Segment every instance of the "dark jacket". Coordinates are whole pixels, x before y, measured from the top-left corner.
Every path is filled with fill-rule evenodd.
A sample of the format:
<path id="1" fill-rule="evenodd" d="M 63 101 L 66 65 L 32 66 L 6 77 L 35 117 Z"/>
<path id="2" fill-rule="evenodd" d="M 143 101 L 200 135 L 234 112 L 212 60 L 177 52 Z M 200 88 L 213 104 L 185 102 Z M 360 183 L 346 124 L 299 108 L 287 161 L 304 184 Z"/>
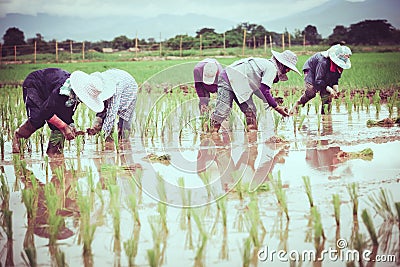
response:
<path id="1" fill-rule="evenodd" d="M 74 106 L 70 107 L 66 107 L 65 103 L 69 97 L 64 95 L 60 95 L 60 87 L 65 83 L 66 79 L 70 77 L 70 73 L 64 70 L 56 68 L 48 68 L 35 71 L 29 74 L 24 81 L 23 86 L 23 96 L 27 111 L 27 115 L 34 127 L 39 128 L 43 126 L 46 120 L 50 119 L 53 115 L 57 115 L 61 119 L 68 124 L 73 123 Z"/>
<path id="2" fill-rule="evenodd" d="M 305 63 L 303 67 L 303 72 L 308 73 L 305 76 L 305 82 L 309 83 L 313 85 L 316 91 L 320 91 L 328 86 L 332 87 L 333 85 L 337 85 L 339 80 L 342 74 L 336 71 L 331 73 L 330 66 L 331 62 L 329 58 L 326 58 L 319 52 L 309 58 Z"/>

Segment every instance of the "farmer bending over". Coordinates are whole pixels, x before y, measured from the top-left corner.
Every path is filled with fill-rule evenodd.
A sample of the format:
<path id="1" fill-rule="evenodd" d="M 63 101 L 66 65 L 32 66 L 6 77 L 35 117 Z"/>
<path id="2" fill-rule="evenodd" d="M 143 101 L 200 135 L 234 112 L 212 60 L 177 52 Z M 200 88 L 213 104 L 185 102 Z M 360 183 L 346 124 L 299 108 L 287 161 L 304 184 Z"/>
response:
<path id="1" fill-rule="evenodd" d="M 65 139 L 70 140 L 74 139 L 76 134 L 72 118 L 78 104 L 82 102 L 95 112 L 100 112 L 104 107 L 101 94 L 103 89 L 101 80 L 93 76 L 91 76 L 81 71 L 75 71 L 71 74 L 64 70 L 56 68 L 48 68 L 40 70 L 34 71 L 27 76 L 23 83 L 23 98 L 26 108 L 28 119 L 15 131 L 12 144 L 12 153 L 20 153 L 20 138 L 28 139 L 37 129 L 42 128 L 46 122 L 51 130 L 48 146 L 46 153 L 50 155 L 62 153 Z"/>
<path id="2" fill-rule="evenodd" d="M 310 100 L 315 97 L 317 92 L 319 92 L 322 101 L 321 114 L 325 114 L 325 108 L 330 114 L 331 108 L 332 97 L 336 97 L 339 91 L 338 82 L 341 77 L 343 70 L 351 68 L 350 56 L 353 55 L 349 47 L 338 44 L 333 46 L 326 51 L 317 53 L 310 57 L 305 63 L 303 67 L 305 86 L 305 92 L 295 104 L 290 113 L 292 114 L 297 113 L 299 104 L 303 106 Z"/>
<path id="3" fill-rule="evenodd" d="M 199 105 L 200 113 L 202 114 L 207 113 L 209 109 L 208 105 L 210 100 L 210 93 L 216 93 L 218 88 L 218 77 L 222 70 L 223 69 L 221 65 L 216 59 L 207 58 L 197 63 L 193 70 L 195 85 L 195 89 L 197 94 L 199 98 Z"/>
<path id="4" fill-rule="evenodd" d="M 221 72 L 218 83 L 218 91 L 216 107 L 211 116 L 211 132 L 218 132 L 223 120 L 228 117 L 232 108 L 232 102 L 235 101 L 239 106 L 240 110 L 244 113 L 246 118 L 247 130 L 257 130 L 256 108 L 252 98 L 253 92 L 262 99 L 266 108 L 270 106 L 285 117 L 289 115 L 285 108 L 277 104 L 270 92 L 271 87 L 275 82 L 288 80 L 287 74 L 291 69 L 300 75 L 300 73 L 296 67 L 297 57 L 292 51 L 287 50 L 281 53 L 273 51 L 271 59 L 257 58 L 247 58 L 236 61 Z"/>
<path id="5" fill-rule="evenodd" d="M 96 72 L 90 75 L 100 78 L 104 87 L 109 94 L 105 99 L 104 110 L 96 114 L 95 120 L 91 128 L 87 129 L 88 134 L 94 135 L 101 131 L 104 131 L 106 137 L 110 137 L 113 131 L 115 121 L 118 115 L 119 119 L 118 124 L 118 139 L 127 139 L 129 136 L 137 98 L 138 86 L 134 78 L 126 71 L 118 69 L 111 69 L 103 72 Z"/>

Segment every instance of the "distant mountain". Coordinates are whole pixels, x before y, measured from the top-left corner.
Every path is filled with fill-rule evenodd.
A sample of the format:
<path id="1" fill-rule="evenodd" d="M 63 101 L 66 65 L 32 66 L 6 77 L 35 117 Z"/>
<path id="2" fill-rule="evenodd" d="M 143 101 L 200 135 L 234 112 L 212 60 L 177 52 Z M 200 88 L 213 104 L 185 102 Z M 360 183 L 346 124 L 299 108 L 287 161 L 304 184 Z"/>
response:
<path id="1" fill-rule="evenodd" d="M 144 18 L 137 16 L 112 16 L 90 19 L 77 17 L 57 16 L 45 14 L 38 14 L 37 16 L 16 14 L 9 14 L 5 17 L 0 18 L 0 36 L 1 38 L 9 27 L 16 27 L 23 31 L 26 39 L 35 37 L 36 33 L 40 33 L 46 41 L 54 39 L 62 41 L 68 39 L 76 41 L 112 41 L 116 36 L 124 35 L 132 39 L 138 34 L 138 39 L 147 39 L 151 37 L 159 42 L 160 36 L 164 40 L 179 34 L 195 35 L 197 31 L 203 28 L 214 28 L 217 32 L 221 33 L 231 29 L 243 22 L 238 16 L 238 21 L 234 21 L 197 14 L 174 15 L 164 14 L 151 18 Z M 289 16 L 274 20 L 267 20 L 263 22 L 251 21 L 248 22 L 263 25 L 268 31 L 283 32 L 286 28 L 290 33 L 297 29 L 303 30 L 308 25 L 316 26 L 318 31 L 323 37 L 327 37 L 332 33 L 335 26 L 340 25 L 347 27 L 354 23 L 369 19 L 385 19 L 396 28 L 400 29 L 400 18 L 398 14 L 400 9 L 400 0 L 367 0 L 363 2 L 350 2 L 343 0 L 331 0 L 315 8 Z M 266 10 L 266 15 L 270 12 L 277 12 Z"/>
<path id="2" fill-rule="evenodd" d="M 37 16 L 16 14 L 7 14 L 5 18 L 0 18 L 0 33 L 1 38 L 9 27 L 16 27 L 23 31 L 26 39 L 35 37 L 36 33 L 40 33 L 46 41 L 54 39 L 59 40 L 63 40 L 70 39 L 76 41 L 98 41 L 103 40 L 112 41 L 116 36 L 124 35 L 131 39 L 136 37 L 137 33 L 139 39 L 146 39 L 152 37 L 159 41 L 161 33 L 162 41 L 180 34 L 186 34 L 194 36 L 197 31 L 206 27 L 213 28 L 218 32 L 223 32 L 239 24 L 228 20 L 195 14 L 176 15 L 162 14 L 152 18 L 144 18 L 132 16 L 111 16 L 102 18 L 88 19 L 76 17 L 62 17 L 45 14 L 38 14 Z"/>
<path id="3" fill-rule="evenodd" d="M 398 29 L 400 29 L 400 18 L 399 14 L 400 10 L 400 0 L 367 0 L 363 2 L 350 2 L 343 0 L 332 0 L 320 6 L 297 14 L 270 21 L 266 21 L 260 24 L 264 26 L 267 30 L 279 32 L 284 32 L 286 27 L 289 32 L 294 32 L 295 29 L 303 30 L 308 25 L 316 26 L 319 33 L 325 38 L 332 34 L 336 25 L 341 25 L 348 27 L 352 24 L 369 19 L 385 19 L 393 26 Z"/>

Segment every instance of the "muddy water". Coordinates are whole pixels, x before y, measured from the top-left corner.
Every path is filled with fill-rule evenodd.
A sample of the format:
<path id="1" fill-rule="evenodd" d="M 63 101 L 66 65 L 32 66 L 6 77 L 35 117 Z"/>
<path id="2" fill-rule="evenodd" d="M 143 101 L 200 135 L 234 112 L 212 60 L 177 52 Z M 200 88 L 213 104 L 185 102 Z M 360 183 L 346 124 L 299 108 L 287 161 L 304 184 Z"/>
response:
<path id="1" fill-rule="evenodd" d="M 366 128 L 366 120 L 387 118 L 389 114 L 383 110 L 377 116 L 375 111 L 348 114 L 343 109 L 323 118 L 310 113 L 299 130 L 293 131 L 293 118 L 280 122 L 277 133 L 288 142 L 281 144 L 271 144 L 264 142 L 274 134 L 271 114 L 259 120 L 259 131 L 246 134 L 240 126 L 226 131 L 215 137 L 185 131 L 181 134 L 175 133 L 164 139 L 142 140 L 137 136 L 132 137 L 129 143 L 122 144 L 119 153 L 113 148 L 102 152 L 93 139 L 88 139 L 79 157 L 72 144 L 66 151 L 63 158 L 51 159 L 46 176 L 46 165 L 40 153 L 35 151 L 26 157 L 27 168 L 33 172 L 41 187 L 50 182 L 57 184 L 55 169 L 60 166 L 65 166 L 65 188 L 69 188 L 69 192 L 58 192 L 65 197 L 64 213 L 65 225 L 61 230 L 65 236 L 57 241 L 57 246 L 48 246 L 49 240 L 38 228 L 43 227 L 43 220 L 28 221 L 26 208 L 22 202 L 22 189 L 29 185 L 19 176 L 12 158 L 10 144 L 6 143 L 6 155 L 1 164 L 10 192 L 8 209 L 12 212 L 12 239 L 7 241 L 4 226 L 1 231 L 0 247 L 1 265 L 6 266 L 14 263 L 17 267 L 26 265 L 23 255 L 28 243 L 36 249 L 36 261 L 39 266 L 48 266 L 54 264 L 57 253 L 64 253 L 66 263 L 70 266 L 86 265 L 91 266 L 129 266 L 123 243 L 132 238 L 137 241 L 137 254 L 133 262 L 139 266 L 148 266 L 147 250 L 154 248 L 155 238 L 160 237 L 160 260 L 163 266 L 242 266 L 246 240 L 249 236 L 251 221 L 247 220 L 251 198 L 249 193 L 244 192 L 243 199 L 239 197 L 238 182 L 246 189 L 256 192 L 260 221 L 258 225 L 259 248 L 252 246 L 249 258 L 251 266 L 290 266 L 289 262 L 278 259 L 277 254 L 272 254 L 266 259 L 267 252 L 282 250 L 293 252 L 315 251 L 309 204 L 302 179 L 303 175 L 310 177 L 313 200 L 319 212 L 326 239 L 320 248 L 327 250 L 337 248 L 337 240 L 342 239 L 349 245 L 341 251 L 347 251 L 355 248 L 354 232 L 360 232 L 366 249 L 372 250 L 372 242 L 360 216 L 362 209 L 367 209 L 372 217 L 379 240 L 378 255 L 396 255 L 399 262 L 399 237 L 398 224 L 385 223 L 373 210 L 369 198 L 383 188 L 392 194 L 394 203 L 399 201 L 400 160 L 397 153 L 400 149 L 399 128 Z M 92 257 L 82 257 L 83 250 L 79 240 L 79 210 L 72 193 L 78 186 L 84 190 L 90 186 L 88 179 L 90 171 L 95 185 L 99 184 L 104 201 L 103 206 L 98 194 L 94 194 L 91 222 L 97 224 L 92 245 Z M 116 207 L 110 207 L 110 195 L 105 181 L 114 175 L 112 170 L 116 166 L 122 166 L 115 171 L 115 179 L 120 191 L 120 239 L 115 239 L 112 212 Z M 287 199 L 289 222 L 279 207 L 270 180 L 275 180 L 280 176 Z M 352 205 L 347 186 L 353 182 L 359 185 L 359 207 L 358 226 L 352 215 Z M 357 152 L 369 147 L 373 152 L 373 158 L 340 160 L 336 156 L 338 152 Z M 133 194 L 137 196 L 141 227 L 136 226 L 126 200 Z M 332 202 L 332 194 L 339 194 L 341 202 L 341 228 L 336 227 Z M 346 260 L 331 260 L 327 254 L 323 262 L 304 262 L 303 266 L 346 266 Z M 166 204 L 168 234 L 163 234 L 158 207 L 159 199 Z M 199 228 L 194 218 L 197 214 L 207 238 L 201 258 L 195 258 L 202 244 Z M 170 161 L 149 161 L 143 158 L 151 153 L 158 155 L 170 154 Z M 222 213 L 215 202 L 225 196 L 227 224 L 223 226 Z M 142 170 L 143 177 L 136 180 L 142 189 L 131 188 L 129 181 L 138 173 L 134 168 Z M 370 266 L 395 266 L 397 263 L 379 262 Z M 150 225 L 153 221 L 156 226 L 154 236 Z M 191 220 L 187 220 L 187 211 L 192 212 Z M 260 259 L 256 256 L 260 251 L 264 252 Z M 204 176 L 209 179 L 205 187 Z M 28 224 L 36 226 L 29 230 Z M 191 205 L 191 209 L 181 207 Z M 262 231 L 261 222 L 266 231 Z"/>

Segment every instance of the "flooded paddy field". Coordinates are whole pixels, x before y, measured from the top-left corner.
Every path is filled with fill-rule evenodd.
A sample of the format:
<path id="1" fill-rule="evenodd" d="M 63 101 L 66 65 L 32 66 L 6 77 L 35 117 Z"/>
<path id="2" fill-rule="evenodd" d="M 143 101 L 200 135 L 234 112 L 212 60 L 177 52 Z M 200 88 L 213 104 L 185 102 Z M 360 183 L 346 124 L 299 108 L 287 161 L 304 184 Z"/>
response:
<path id="1" fill-rule="evenodd" d="M 367 127 L 367 121 L 392 117 L 398 110 L 389 110 L 384 103 L 378 111 L 372 106 L 366 109 L 349 108 L 342 104 L 333 107 L 332 115 L 319 115 L 311 105 L 302 109 L 302 114 L 282 120 L 272 111 L 259 110 L 259 131 L 246 132 L 241 114 L 236 110 L 217 136 L 202 131 L 204 120 L 198 114 L 197 100 L 185 99 L 177 104 L 172 99 L 165 99 L 150 107 L 145 100 L 138 100 L 136 128 L 129 141 L 108 143 L 99 136 L 79 138 L 66 144 L 64 155 L 50 158 L 44 155 L 42 146 L 46 147 L 46 129 L 32 137 L 22 155 L 12 155 L 9 136 L 13 131 L 3 131 L 4 146 L 1 163 L 1 202 L 0 259 L 1 266 L 269 266 L 397 266 L 399 262 L 399 233 L 400 129 L 397 124 L 391 127 Z M 77 114 L 77 125 L 90 125 L 90 119 L 85 108 Z"/>

